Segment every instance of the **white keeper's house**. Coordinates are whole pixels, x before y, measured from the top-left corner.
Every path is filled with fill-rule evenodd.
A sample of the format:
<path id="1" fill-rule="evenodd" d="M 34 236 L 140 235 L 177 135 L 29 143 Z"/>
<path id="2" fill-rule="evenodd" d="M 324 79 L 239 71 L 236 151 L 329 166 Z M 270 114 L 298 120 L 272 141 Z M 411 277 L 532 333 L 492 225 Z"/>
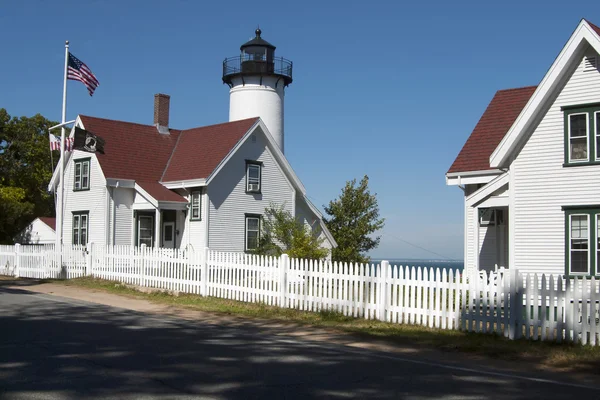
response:
<path id="1" fill-rule="evenodd" d="M 324 239 L 323 246 L 331 248 L 337 245 L 324 224 L 320 212 L 307 198 L 305 188 L 284 155 L 284 90 L 292 81 L 292 62 L 274 56 L 275 47 L 261 38 L 261 31 L 257 29 L 255 38 L 241 46 L 241 55 L 226 59 L 223 64 L 223 80 L 230 88 L 230 122 L 182 130 L 169 126 L 169 95 L 155 94 L 153 124 L 146 125 L 81 115 L 77 117 L 75 125 L 105 139 L 104 153 L 93 153 L 76 150 L 66 154 L 65 177 L 62 183 L 57 168 L 48 188 L 60 194 L 64 182 L 63 244 L 125 245 L 199 249 L 205 247 L 220 251 L 243 252 L 255 249 L 260 234 L 262 214 L 271 204 L 282 205 Z"/>
<path id="2" fill-rule="evenodd" d="M 500 90 L 495 95 L 446 175 L 446 184 L 459 186 L 464 192 L 465 269 L 470 272 L 508 267 L 528 272 L 591 276 L 600 276 L 600 28 L 582 19 L 538 86 Z"/>

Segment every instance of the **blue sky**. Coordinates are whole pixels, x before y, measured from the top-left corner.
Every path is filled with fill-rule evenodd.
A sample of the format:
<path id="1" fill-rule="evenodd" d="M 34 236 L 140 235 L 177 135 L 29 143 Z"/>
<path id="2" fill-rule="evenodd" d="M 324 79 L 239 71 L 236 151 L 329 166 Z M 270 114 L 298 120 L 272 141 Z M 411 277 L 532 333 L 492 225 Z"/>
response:
<path id="1" fill-rule="evenodd" d="M 285 117 L 286 155 L 317 207 L 338 196 L 346 181 L 368 174 L 372 192 L 377 192 L 381 213 L 386 219 L 380 247 L 370 254 L 375 258 L 463 258 L 463 230 L 462 191 L 445 185 L 444 175 L 497 89 L 537 85 L 582 17 L 600 25 L 600 2 L 584 1 L 571 3 L 542 1 L 464 2 L 435 2 L 347 1 L 343 3 L 316 1 L 293 2 L 271 1 L 252 2 L 231 0 L 227 2 L 159 1 L 26 1 L 5 3 L 0 10 L 0 36 L 3 40 L 0 74 L 0 105 L 14 116 L 41 114 L 50 119 L 60 120 L 65 39 L 70 41 L 72 53 L 89 65 L 101 83 L 92 99 L 81 83 L 69 81 L 68 120 L 80 114 L 152 124 L 153 94 L 161 92 L 171 95 L 171 126 L 181 129 L 228 121 L 228 87 L 221 82 L 223 58 L 237 55 L 241 44 L 251 38 L 258 23 L 265 39 L 277 46 L 277 54 L 294 61 L 294 81 L 286 92 Z"/>

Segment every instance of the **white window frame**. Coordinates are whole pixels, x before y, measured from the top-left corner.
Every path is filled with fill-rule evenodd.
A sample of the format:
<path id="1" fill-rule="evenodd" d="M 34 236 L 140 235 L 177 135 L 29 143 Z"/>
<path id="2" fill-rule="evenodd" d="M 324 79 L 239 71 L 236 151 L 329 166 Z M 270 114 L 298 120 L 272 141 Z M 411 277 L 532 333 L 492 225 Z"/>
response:
<path id="1" fill-rule="evenodd" d="M 89 190 L 90 188 L 90 159 L 85 159 L 83 160 L 75 160 L 74 165 L 74 191 Z M 87 178 L 87 185 L 84 187 L 83 182 L 84 178 Z M 84 166 L 87 166 L 87 174 L 84 174 Z M 79 167 L 79 172 L 77 171 Z"/>
<path id="2" fill-rule="evenodd" d="M 259 163 L 247 162 L 246 167 L 246 192 L 251 193 L 261 193 L 262 189 L 262 165 Z M 251 168 L 257 168 L 258 172 L 258 178 L 250 177 L 250 172 Z M 251 185 L 257 185 L 257 188 L 251 188 Z"/>
<path id="3" fill-rule="evenodd" d="M 568 144 L 568 163 L 582 163 L 590 161 L 590 146 L 589 139 L 590 135 L 589 116 L 589 112 L 581 112 L 577 113 L 568 114 L 567 119 L 568 117 L 568 130 L 567 134 Z M 586 159 L 582 159 L 572 160 L 571 157 L 571 140 L 573 139 L 571 136 L 571 117 L 575 116 L 584 114 L 586 123 L 586 155 L 587 153 Z M 574 139 L 582 138 L 582 136 L 578 136 Z"/>
<path id="4" fill-rule="evenodd" d="M 578 276 L 585 276 L 590 275 L 591 261 L 591 257 L 590 253 L 591 247 L 591 227 L 590 214 L 580 213 L 574 213 L 569 215 L 569 222 L 568 226 L 569 232 L 569 251 L 568 253 L 569 261 L 568 265 L 569 269 L 569 275 Z M 587 223 L 587 239 L 588 243 L 587 256 L 588 254 L 587 264 L 588 264 L 586 272 L 574 272 L 572 269 L 572 252 L 580 250 L 572 250 L 572 243 L 573 239 L 572 234 L 572 218 L 576 216 L 582 216 L 586 217 Z M 597 242 L 597 240 L 594 241 Z"/>
<path id="5" fill-rule="evenodd" d="M 150 238 L 150 245 L 147 245 L 147 247 L 153 247 L 154 243 L 155 235 L 154 231 L 155 227 L 154 222 L 154 216 L 148 215 L 138 215 L 137 218 L 137 246 L 140 247 L 141 245 L 140 240 L 141 242 L 141 219 L 146 218 L 150 219 L 152 221 L 151 222 L 150 226 L 153 227 L 149 230 L 151 231 Z"/>
<path id="6" fill-rule="evenodd" d="M 594 239 L 595 247 L 594 247 L 596 260 L 595 261 L 595 275 L 598 276 L 600 275 L 598 260 L 599 262 L 598 253 L 600 250 L 599 242 L 600 240 L 600 213 L 596 213 L 594 214 L 593 214 L 596 220 L 595 230 L 594 235 L 595 233 Z"/>
<path id="7" fill-rule="evenodd" d="M 600 140 L 600 124 L 598 124 L 598 117 L 600 117 L 600 111 L 595 111 L 594 114 L 593 119 L 594 129 L 594 139 L 595 159 L 596 161 L 600 161 L 600 157 L 598 145 L 598 140 Z"/>
<path id="8" fill-rule="evenodd" d="M 72 216 L 72 245 L 80 245 L 87 246 L 87 242 L 89 241 L 89 212 L 74 212 Z M 85 232 L 85 243 L 82 243 L 82 232 Z M 83 221 L 85 218 L 85 227 Z M 74 238 L 77 237 L 77 240 Z"/>
<path id="9" fill-rule="evenodd" d="M 194 221 L 201 220 L 201 211 L 202 199 L 202 195 L 201 191 L 192 191 L 190 197 L 190 220 Z M 194 214 L 195 211 L 197 211 L 197 215 L 195 217 Z M 195 196 L 197 196 L 196 200 L 195 201 Z"/>
<path id="10" fill-rule="evenodd" d="M 251 251 L 257 249 L 255 248 L 251 248 L 253 249 L 248 248 L 248 241 L 249 237 L 248 232 L 249 232 L 248 225 L 248 220 L 253 219 L 257 220 L 258 224 L 258 229 L 252 232 L 257 232 L 257 247 L 260 240 L 260 234 L 261 220 L 260 216 L 254 215 L 246 215 L 245 218 L 245 231 L 244 240 L 245 238 L 244 249 L 246 251 Z"/>

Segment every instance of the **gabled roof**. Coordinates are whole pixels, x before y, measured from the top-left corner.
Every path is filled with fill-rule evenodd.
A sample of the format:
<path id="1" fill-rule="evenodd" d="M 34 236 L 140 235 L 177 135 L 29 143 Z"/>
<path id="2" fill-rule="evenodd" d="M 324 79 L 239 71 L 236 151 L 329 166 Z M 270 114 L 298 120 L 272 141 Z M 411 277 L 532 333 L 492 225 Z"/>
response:
<path id="1" fill-rule="evenodd" d="M 600 53 L 600 28 L 584 19 L 583 18 L 577 27 L 520 113 L 504 137 L 490 156 L 489 163 L 492 168 L 499 168 L 506 165 L 518 147 L 531 131 L 539 117 L 547 108 L 564 81 L 570 74 L 575 63 L 579 63 L 586 49 L 589 45 L 598 53 Z"/>
<path id="2" fill-rule="evenodd" d="M 169 129 L 170 134 L 160 134 L 155 126 L 79 115 L 79 120 L 83 128 L 105 139 L 104 153 L 95 153 L 105 178 L 128 180 L 134 181 L 157 201 L 176 202 L 188 202 L 182 196 L 160 184 L 161 181 L 176 181 L 207 178 L 227 156 L 245 134 L 260 120 L 255 118 L 184 130 Z M 50 184 L 56 183 L 55 176 Z"/>
<path id="3" fill-rule="evenodd" d="M 48 226 L 53 230 L 55 231 L 56 229 L 56 218 L 54 217 L 39 217 L 39 220 L 46 224 Z"/>
<path id="4" fill-rule="evenodd" d="M 229 153 L 241 139 L 257 122 L 259 118 L 252 118 L 242 120 L 186 130 L 182 131 L 168 164 L 160 181 L 164 182 L 208 178 L 218 165 Z"/>
<path id="5" fill-rule="evenodd" d="M 448 171 L 448 173 L 475 171 L 482 171 L 491 169 L 489 159 L 491 155 L 515 121 L 535 90 L 535 86 L 521 88 L 498 90 L 460 152 Z"/>
<path id="6" fill-rule="evenodd" d="M 104 154 L 96 153 L 99 162 L 106 178 L 125 179 L 140 181 L 159 181 L 169 160 L 181 131 L 170 129 L 170 135 L 160 134 L 155 126 L 99 118 L 81 115 L 80 118 L 85 129 L 105 139 Z"/>

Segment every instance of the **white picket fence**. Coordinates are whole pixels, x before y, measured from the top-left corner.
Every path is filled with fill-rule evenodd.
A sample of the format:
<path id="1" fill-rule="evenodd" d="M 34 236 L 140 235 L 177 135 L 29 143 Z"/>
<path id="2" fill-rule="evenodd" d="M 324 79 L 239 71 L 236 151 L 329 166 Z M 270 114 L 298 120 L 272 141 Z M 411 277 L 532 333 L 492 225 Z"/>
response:
<path id="1" fill-rule="evenodd" d="M 337 263 L 320 260 L 290 259 L 286 254 L 278 258 L 219 252 L 206 249 L 202 251 L 170 250 L 124 246 L 98 246 L 91 243 L 87 246 L 64 247 L 56 252 L 54 246 L 0 246 L 0 274 L 33 278 L 67 279 L 90 276 L 142 286 L 316 312 L 327 310 L 358 318 L 374 319 L 397 323 L 501 335 L 513 339 L 524 337 L 528 339 L 600 345 L 600 281 L 595 278 L 567 279 L 557 276 L 529 275 L 513 270 L 468 277 L 452 270 L 390 265 L 386 260 L 379 264 Z"/>

